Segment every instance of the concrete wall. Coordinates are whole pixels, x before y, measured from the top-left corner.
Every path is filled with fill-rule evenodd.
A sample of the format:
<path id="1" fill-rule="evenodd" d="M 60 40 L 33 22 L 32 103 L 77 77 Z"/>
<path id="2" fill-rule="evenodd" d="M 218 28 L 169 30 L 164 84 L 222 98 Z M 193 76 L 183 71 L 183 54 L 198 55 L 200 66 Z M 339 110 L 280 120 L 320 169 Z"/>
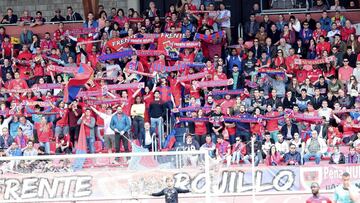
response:
<path id="1" fill-rule="evenodd" d="M 20 17 L 25 9 L 29 11 L 31 16 L 35 16 L 36 11 L 40 10 L 48 22 L 54 16 L 54 11 L 59 8 L 63 16 L 66 16 L 66 6 L 72 6 L 74 10 L 79 13 L 84 17 L 83 10 L 82 0 L 0 0 L 0 14 L 1 20 L 3 15 L 6 15 L 7 8 L 11 7 L 14 11 L 14 13 Z M 135 2 L 138 0 L 99 0 L 99 4 L 103 4 L 108 14 L 112 7 L 118 8 L 122 8 L 126 11 L 128 8 L 128 2 L 135 1 Z"/>

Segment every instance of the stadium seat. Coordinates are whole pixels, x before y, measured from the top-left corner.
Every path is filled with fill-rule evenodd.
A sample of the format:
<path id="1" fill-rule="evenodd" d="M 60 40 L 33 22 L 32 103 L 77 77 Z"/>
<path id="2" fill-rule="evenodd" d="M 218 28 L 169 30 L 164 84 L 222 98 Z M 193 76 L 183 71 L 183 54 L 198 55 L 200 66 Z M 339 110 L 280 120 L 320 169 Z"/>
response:
<path id="1" fill-rule="evenodd" d="M 176 132 L 175 136 L 176 140 L 175 146 L 181 146 L 183 143 L 183 137 L 184 133 L 188 132 L 187 131 L 187 128 L 175 128 Z"/>

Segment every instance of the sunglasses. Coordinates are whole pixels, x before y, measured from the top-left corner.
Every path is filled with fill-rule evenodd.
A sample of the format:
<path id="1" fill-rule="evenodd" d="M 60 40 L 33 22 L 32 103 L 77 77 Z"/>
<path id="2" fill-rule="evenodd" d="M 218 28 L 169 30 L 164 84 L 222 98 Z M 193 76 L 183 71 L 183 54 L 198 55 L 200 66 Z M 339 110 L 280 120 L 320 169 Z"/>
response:
<path id="1" fill-rule="evenodd" d="M 350 62 L 348 61 L 342 61 L 345 62 Z"/>

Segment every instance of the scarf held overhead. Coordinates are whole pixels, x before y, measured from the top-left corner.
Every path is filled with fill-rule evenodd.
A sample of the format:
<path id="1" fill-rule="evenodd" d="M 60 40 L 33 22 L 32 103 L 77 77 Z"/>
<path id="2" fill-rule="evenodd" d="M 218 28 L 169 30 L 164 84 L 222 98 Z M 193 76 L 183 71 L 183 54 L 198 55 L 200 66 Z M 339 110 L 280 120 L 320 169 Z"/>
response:
<path id="1" fill-rule="evenodd" d="M 140 82 L 136 83 L 122 84 L 118 84 L 108 85 L 104 87 L 109 91 L 114 90 L 122 90 L 133 89 L 137 89 L 144 88 L 145 85 L 144 82 Z"/>
<path id="2" fill-rule="evenodd" d="M 231 85 L 233 84 L 233 79 L 225 79 L 227 80 L 222 80 L 206 81 L 202 81 L 198 82 L 195 84 L 198 88 L 209 87 L 221 87 Z"/>
<path id="3" fill-rule="evenodd" d="M 36 89 L 46 90 L 49 89 L 62 89 L 62 84 L 44 83 L 46 84 L 35 84 L 33 87 Z"/>
<path id="4" fill-rule="evenodd" d="M 211 92 L 211 95 L 239 95 L 244 94 L 244 90 L 240 89 L 238 90 L 215 90 Z"/>
<path id="5" fill-rule="evenodd" d="M 208 43 L 217 43 L 221 42 L 221 41 L 226 35 L 225 36 L 224 31 L 219 31 L 221 32 L 217 32 L 210 35 L 201 34 L 197 33 L 195 34 L 195 38 L 196 40 L 200 40 L 204 41 Z"/>
<path id="6" fill-rule="evenodd" d="M 336 60 L 336 57 L 334 56 L 329 56 L 331 57 L 326 57 L 326 58 L 310 60 L 311 59 L 296 59 L 294 60 L 294 64 L 299 65 L 315 65 L 320 64 L 329 63 Z"/>
<path id="7" fill-rule="evenodd" d="M 96 90 L 92 91 L 80 91 L 77 95 L 76 97 L 78 98 L 81 97 L 92 97 L 103 96 L 106 92 L 102 90 Z"/>
<path id="8" fill-rule="evenodd" d="M 171 72 L 176 71 L 185 70 L 186 66 L 187 68 L 188 66 L 184 64 L 179 64 L 172 66 L 166 66 L 162 64 L 158 63 L 154 63 L 152 64 L 150 69 L 157 72 Z"/>
<path id="9" fill-rule="evenodd" d="M 75 29 L 68 30 L 70 35 L 79 35 L 92 33 L 96 32 L 96 29 L 94 28 L 73 28 Z"/>
<path id="10" fill-rule="evenodd" d="M 119 52 L 108 54 L 104 54 L 98 57 L 98 58 L 100 61 L 104 61 L 114 59 L 118 59 L 122 58 L 131 57 L 133 53 L 133 50 L 131 49 L 127 49 Z"/>
<path id="11" fill-rule="evenodd" d="M 264 68 L 259 68 L 258 71 L 258 73 L 261 73 L 271 75 L 284 75 L 285 73 L 284 71 L 280 69 Z"/>
<path id="12" fill-rule="evenodd" d="M 53 65 L 49 65 L 51 66 L 48 66 L 48 68 L 50 71 L 64 73 L 69 73 L 73 74 L 77 73 L 77 72 L 79 68 L 80 67 L 65 67 Z"/>
<path id="13" fill-rule="evenodd" d="M 177 81 L 182 82 L 195 80 L 203 78 L 207 75 L 207 72 L 202 72 L 194 74 L 193 74 L 182 76 L 177 78 Z"/>
<path id="14" fill-rule="evenodd" d="M 87 100 L 86 103 L 90 105 L 97 105 L 106 104 L 110 105 L 122 103 L 127 102 L 127 99 L 120 98 L 116 98 L 114 99 L 110 99 L 94 100 Z"/>

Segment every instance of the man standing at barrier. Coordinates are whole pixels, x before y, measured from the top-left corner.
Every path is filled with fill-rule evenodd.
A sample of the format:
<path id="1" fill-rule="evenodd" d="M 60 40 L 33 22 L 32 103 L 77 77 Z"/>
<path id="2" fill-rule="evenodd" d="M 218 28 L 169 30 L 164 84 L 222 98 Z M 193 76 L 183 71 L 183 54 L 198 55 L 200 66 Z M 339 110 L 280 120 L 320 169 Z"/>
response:
<path id="1" fill-rule="evenodd" d="M 342 176 L 343 184 L 339 185 L 335 190 L 334 199 L 334 203 L 358 203 L 359 201 L 359 196 L 355 191 L 357 190 L 351 186 L 350 178 L 350 174 L 348 172 L 344 172 Z"/>
<path id="2" fill-rule="evenodd" d="M 163 127 L 164 123 L 163 122 L 163 118 L 166 114 L 166 108 L 164 104 L 160 99 L 160 93 L 157 89 L 154 93 L 154 101 L 150 104 L 149 109 L 150 123 L 151 121 L 151 127 L 157 130 L 157 133 L 159 137 L 160 146 L 160 150 L 162 147 L 164 130 Z"/>
<path id="3" fill-rule="evenodd" d="M 131 125 L 129 117 L 125 114 L 123 113 L 122 108 L 121 106 L 117 107 L 117 112 L 112 118 L 110 123 L 110 127 L 115 133 L 115 147 L 116 153 L 119 153 L 120 151 L 120 141 L 122 141 L 125 151 L 125 152 L 129 152 L 128 141 L 127 137 L 129 129 L 130 129 Z"/>
<path id="4" fill-rule="evenodd" d="M 174 185 L 174 181 L 173 177 L 167 177 L 165 181 L 166 181 L 167 188 L 165 188 L 161 191 L 157 193 L 153 193 L 150 195 L 155 196 L 165 196 L 165 203 L 178 203 L 178 193 L 186 193 L 190 192 L 190 191 L 186 189 L 184 190 L 179 188 L 175 188 Z"/>
<path id="5" fill-rule="evenodd" d="M 306 202 L 307 203 L 331 203 L 331 200 L 328 198 L 324 196 L 320 196 L 319 194 L 319 190 L 320 188 L 318 183 L 314 182 L 311 185 L 311 189 L 313 196 L 307 199 Z"/>

